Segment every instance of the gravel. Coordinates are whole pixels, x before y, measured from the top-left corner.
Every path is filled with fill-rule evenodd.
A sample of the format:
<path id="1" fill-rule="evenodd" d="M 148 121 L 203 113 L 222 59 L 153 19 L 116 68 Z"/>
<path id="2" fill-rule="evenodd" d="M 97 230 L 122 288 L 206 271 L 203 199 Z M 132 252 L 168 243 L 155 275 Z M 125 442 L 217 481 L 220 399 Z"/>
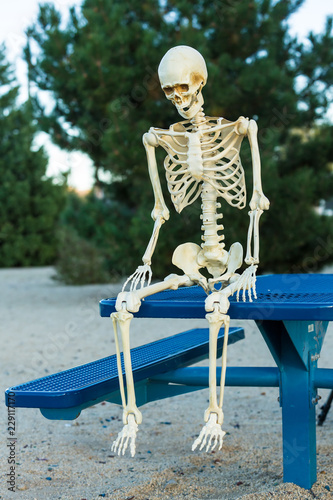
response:
<path id="1" fill-rule="evenodd" d="M 151 403 L 143 407 L 143 423 L 138 434 L 136 457 L 117 457 L 111 451 L 110 444 L 122 427 L 120 406 L 102 403 L 83 411 L 79 418 L 73 421 L 53 421 L 45 419 L 37 409 L 16 409 L 16 493 L 8 492 L 7 475 L 9 471 L 7 443 L 7 408 L 1 404 L 2 435 L 0 499 L 33 500 L 57 499 L 66 500 L 98 500 L 102 498 L 118 500 L 239 499 L 248 500 L 333 498 L 333 482 L 332 450 L 333 446 L 333 409 L 322 427 L 317 427 L 318 479 L 310 491 L 282 481 L 281 416 L 277 388 L 248 388 L 226 387 L 224 408 L 226 434 L 222 450 L 214 453 L 191 452 L 191 446 L 202 426 L 208 394 L 205 390 Z M 115 353 L 115 347 L 110 320 L 99 317 L 98 301 L 102 298 L 113 296 L 119 291 L 119 285 L 65 286 L 52 279 L 55 270 L 49 268 L 0 269 L 0 329 L 2 341 L 1 358 L 1 394 L 8 387 Z M 271 356 L 255 325 L 250 322 L 232 322 L 245 327 L 246 339 L 231 346 L 228 351 L 228 366 L 275 366 Z M 205 321 L 163 320 L 137 319 L 132 324 L 131 343 L 133 347 L 188 329 L 205 326 Z M 323 367 L 332 367 L 333 335 L 330 327 L 319 364 Z M 319 390 L 324 402 L 330 391 Z"/>

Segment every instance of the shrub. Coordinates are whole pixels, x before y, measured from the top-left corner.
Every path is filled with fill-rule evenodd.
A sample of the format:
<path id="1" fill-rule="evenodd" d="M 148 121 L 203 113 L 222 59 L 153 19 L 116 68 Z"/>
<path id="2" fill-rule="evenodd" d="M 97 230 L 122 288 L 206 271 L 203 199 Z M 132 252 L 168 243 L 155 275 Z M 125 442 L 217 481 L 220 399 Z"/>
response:
<path id="1" fill-rule="evenodd" d="M 110 276 L 106 269 L 106 263 L 105 256 L 101 250 L 97 248 L 94 244 L 79 236 L 73 228 L 67 227 L 62 227 L 58 232 L 59 251 L 56 266 L 57 275 L 54 278 L 58 280 L 70 285 L 78 285 L 96 283 L 104 283 L 110 281 Z"/>

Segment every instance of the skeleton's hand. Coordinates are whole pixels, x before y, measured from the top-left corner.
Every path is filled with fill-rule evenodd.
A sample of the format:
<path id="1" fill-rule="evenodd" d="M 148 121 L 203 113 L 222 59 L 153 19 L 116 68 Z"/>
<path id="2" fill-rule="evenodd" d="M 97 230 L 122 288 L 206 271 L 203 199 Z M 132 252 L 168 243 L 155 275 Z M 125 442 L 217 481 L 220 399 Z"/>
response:
<path id="1" fill-rule="evenodd" d="M 123 293 L 128 283 L 130 283 L 130 292 L 135 291 L 140 283 L 141 284 L 140 288 L 143 288 L 147 277 L 147 285 L 145 286 L 149 286 L 152 278 L 152 271 L 150 265 L 146 263 L 146 264 L 139 266 L 138 267 L 136 271 L 127 279 L 123 286 L 122 291 Z"/>
<path id="2" fill-rule="evenodd" d="M 242 274 L 233 284 L 234 293 L 237 290 L 237 301 L 239 301 L 239 296 L 241 291 L 243 292 L 242 297 L 243 301 L 246 302 L 246 290 L 248 293 L 249 301 L 252 302 L 252 292 L 255 299 L 257 298 L 255 285 L 256 281 L 256 275 L 257 265 L 250 265 Z"/>
<path id="3" fill-rule="evenodd" d="M 268 198 L 264 195 L 262 191 L 254 190 L 253 193 L 250 203 L 250 206 L 251 210 L 255 210 L 255 209 L 259 208 L 262 210 L 268 210 L 270 205 Z"/>
<path id="4" fill-rule="evenodd" d="M 123 305 L 125 302 L 125 308 L 127 311 L 134 312 L 138 312 L 141 304 L 141 300 L 140 299 L 135 291 L 126 292 L 123 291 L 118 294 L 115 307 L 118 312 L 123 310 L 124 309 Z"/>

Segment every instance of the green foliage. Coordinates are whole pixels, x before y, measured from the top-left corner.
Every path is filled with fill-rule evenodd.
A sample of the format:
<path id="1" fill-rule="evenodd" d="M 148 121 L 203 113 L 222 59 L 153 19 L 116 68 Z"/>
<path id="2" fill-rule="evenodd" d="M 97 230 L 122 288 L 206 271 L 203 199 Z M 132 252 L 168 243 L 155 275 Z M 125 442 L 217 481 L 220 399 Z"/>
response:
<path id="1" fill-rule="evenodd" d="M 180 119 L 160 89 L 157 77 L 157 67 L 162 56 L 172 46 L 182 44 L 194 45 L 207 60 L 209 79 L 204 91 L 205 111 L 211 116 L 222 116 L 232 120 L 243 114 L 258 121 L 265 193 L 271 201 L 271 210 L 261 218 L 261 271 L 287 271 L 302 265 L 306 256 L 313 255 L 320 238 L 332 235 L 332 225 L 328 219 L 319 216 L 314 209 L 321 199 L 329 198 L 333 190 L 333 179 L 329 166 L 333 159 L 331 140 L 333 126 L 321 120 L 329 105 L 328 98 L 333 82 L 333 52 L 332 19 L 328 20 L 324 34 L 309 36 L 308 44 L 302 45 L 288 34 L 288 17 L 300 7 L 302 0 L 225 0 L 221 1 L 153 0 L 124 2 L 119 0 L 85 0 L 81 11 L 71 10 L 69 24 L 64 28 L 59 14 L 51 3 L 41 6 L 38 19 L 28 32 L 30 43 L 38 47 L 37 55 L 31 56 L 29 43 L 25 54 L 30 66 L 30 76 L 40 89 L 50 91 L 55 101 L 53 112 L 47 114 L 35 99 L 35 111 L 44 130 L 48 131 L 56 143 L 68 149 L 79 149 L 89 154 L 95 164 L 97 185 L 103 188 L 104 200 L 90 198 L 81 212 L 71 222 L 83 238 L 91 238 L 99 248 L 108 249 L 109 270 L 120 274 L 133 272 L 139 263 L 149 239 L 153 224 L 149 217 L 153 204 L 153 199 L 141 137 L 151 126 L 166 127 Z M 200 243 L 200 199 L 196 205 L 189 207 L 179 216 L 172 210 L 171 220 L 163 226 L 153 262 L 154 275 L 162 276 L 170 272 L 170 262 L 173 249 L 185 240 Z M 245 242 L 248 222 L 246 211 L 239 212 L 223 203 L 227 248 L 234 241 Z M 251 185 L 251 160 L 248 147 L 245 143 L 242 154 L 248 185 Z M 100 169 L 112 172 L 112 185 L 104 185 L 99 179 Z M 158 152 L 161 179 L 163 175 L 163 152 Z M 170 197 L 162 181 L 166 201 Z M 332 251 L 327 258 L 332 260 Z"/>
<path id="2" fill-rule="evenodd" d="M 64 202 L 64 187 L 53 183 L 52 179 L 45 179 L 47 159 L 43 149 L 35 149 L 33 145 L 36 127 L 33 123 L 32 109 L 28 103 L 17 108 L 15 103 L 18 90 L 13 84 L 9 66 L 5 60 L 4 47 L 0 51 L 0 87 L 1 91 L 0 104 L 0 214 L 0 267 L 45 265 L 52 263 L 55 257 L 56 251 L 55 226 Z"/>
<path id="3" fill-rule="evenodd" d="M 75 285 L 95 283 L 104 283 L 110 281 L 110 277 L 105 268 L 105 258 L 102 251 L 98 249 L 86 239 L 80 237 L 74 229 L 65 226 L 58 231 L 59 247 L 59 251 L 58 258 L 56 262 L 56 266 L 57 272 L 56 279 L 70 285 Z"/>
<path id="4" fill-rule="evenodd" d="M 118 277 L 122 274 L 121 270 L 127 258 L 131 258 L 133 244 L 126 233 L 126 227 L 122 227 L 122 220 L 129 219 L 128 208 L 118 203 L 113 203 L 110 201 L 101 200 L 92 193 L 85 198 L 81 198 L 74 193 L 70 193 L 67 201 L 67 205 L 62 215 L 61 224 L 70 231 L 74 228 L 80 238 L 87 240 L 93 245 L 100 250 L 105 262 L 104 267 L 105 271 L 117 276 L 114 270 L 119 269 Z M 134 265 L 135 255 L 133 251 L 132 262 Z"/>

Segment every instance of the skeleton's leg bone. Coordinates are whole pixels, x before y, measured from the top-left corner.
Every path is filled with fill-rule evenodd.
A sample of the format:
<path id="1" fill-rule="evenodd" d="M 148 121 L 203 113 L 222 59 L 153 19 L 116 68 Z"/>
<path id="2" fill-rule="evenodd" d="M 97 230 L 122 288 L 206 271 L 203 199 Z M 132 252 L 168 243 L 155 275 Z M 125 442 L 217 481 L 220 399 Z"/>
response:
<path id="1" fill-rule="evenodd" d="M 211 413 L 217 413 L 217 422 L 222 425 L 223 419 L 223 415 L 221 410 L 218 406 L 217 402 L 216 385 L 216 367 L 217 345 L 217 338 L 221 327 L 224 322 L 224 316 L 216 308 L 214 312 L 206 314 L 206 318 L 209 323 L 209 406 L 206 411 L 204 418 L 205 422 L 207 422 Z"/>
<path id="2" fill-rule="evenodd" d="M 117 355 L 117 363 L 120 389 L 123 406 L 123 420 L 124 426 L 122 430 L 118 435 L 112 446 L 112 451 L 118 452 L 119 455 L 124 454 L 129 443 L 131 455 L 134 456 L 135 452 L 135 443 L 138 426 L 142 421 L 142 415 L 136 405 L 135 393 L 130 354 L 129 331 L 130 325 L 133 315 L 125 309 L 112 314 L 112 320 L 115 328 L 115 332 Z M 125 397 L 122 373 L 117 328 L 119 327 L 122 341 L 126 379 L 127 397 L 127 403 Z"/>
<path id="3" fill-rule="evenodd" d="M 263 212 L 264 211 L 258 208 L 249 212 L 250 220 L 248 231 L 247 240 L 247 251 L 245 259 L 246 264 L 259 264 L 259 221 L 260 217 Z M 252 254 L 252 235 L 253 237 L 253 257 Z"/>
<path id="4" fill-rule="evenodd" d="M 220 383 L 220 387 L 219 408 L 221 408 L 222 410 L 224 395 L 225 381 L 226 373 L 227 357 L 227 353 L 228 337 L 229 333 L 230 317 L 226 315 L 225 314 L 224 321 L 224 329 L 225 327 L 224 336 L 223 348 L 222 357 L 221 378 Z"/>
<path id="5" fill-rule="evenodd" d="M 117 297 L 116 304 L 116 310 L 121 311 L 125 307 L 127 311 L 134 312 L 138 312 L 141 304 L 141 300 L 146 297 L 162 291 L 168 289 L 178 289 L 179 286 L 187 286 L 191 284 L 191 281 L 189 277 L 185 275 L 180 276 L 178 275 L 171 275 L 171 277 L 162 282 L 157 283 L 134 291 L 126 292 L 120 292 Z"/>
<path id="6" fill-rule="evenodd" d="M 209 406 L 205 413 L 204 419 L 206 423 L 203 427 L 198 438 L 194 442 L 192 448 L 193 452 L 197 447 L 201 450 L 206 446 L 206 452 L 215 449 L 217 445 L 219 450 L 222 448 L 223 440 L 225 433 L 222 429 L 223 417 L 222 405 L 223 401 L 225 378 L 227 348 L 229 325 L 230 320 L 229 316 L 220 312 L 219 302 L 215 302 L 214 311 L 206 315 L 209 325 L 209 331 L 210 335 L 209 342 Z M 217 339 L 218 333 L 222 325 L 225 325 L 225 335 L 223 349 L 221 381 L 221 391 L 219 401 L 217 405 L 216 382 L 216 367 L 217 345 Z M 223 305 L 228 302 L 227 297 L 219 299 Z M 224 292 L 217 293 L 216 291 L 215 296 L 216 298 Z"/>
<path id="7" fill-rule="evenodd" d="M 117 321 L 121 336 L 122 342 L 125 369 L 127 394 L 127 403 L 123 411 L 123 423 L 127 424 L 127 418 L 130 413 L 134 413 L 137 424 L 142 423 L 142 416 L 136 405 L 136 401 L 134 387 L 131 359 L 130 350 L 130 323 L 134 316 L 125 309 L 119 312 L 114 313 L 114 317 Z"/>
<path id="8" fill-rule="evenodd" d="M 116 313 L 111 313 L 111 317 L 113 324 L 114 333 L 115 339 L 116 351 L 117 367 L 118 375 L 122 405 L 124 409 L 126 405 L 126 400 L 125 396 L 124 385 L 122 370 L 121 361 L 120 348 L 119 344 L 118 331 L 117 318 Z"/>
<path id="9" fill-rule="evenodd" d="M 121 397 L 123 406 L 123 419 L 124 427 L 115 440 L 112 445 L 112 450 L 120 455 L 124 453 L 129 445 L 131 455 L 135 456 L 135 443 L 138 426 L 142 421 L 142 415 L 136 405 L 135 390 L 132 369 L 130 350 L 130 325 L 133 315 L 127 310 L 129 304 L 134 311 L 138 311 L 140 304 L 140 300 L 149 295 L 168 289 L 177 289 L 179 286 L 188 284 L 192 281 L 186 276 L 179 276 L 175 275 L 164 282 L 158 283 L 134 292 L 121 292 L 118 296 L 116 305 L 117 311 L 111 315 L 114 327 L 117 358 L 117 364 Z M 118 327 L 120 332 L 122 341 L 126 379 L 127 397 L 126 402 L 122 372 L 118 332 Z"/>
<path id="10" fill-rule="evenodd" d="M 191 284 L 191 278 L 186 275 L 172 275 L 172 277 L 168 278 L 164 281 L 139 290 L 136 293 L 140 300 L 144 298 L 168 289 L 176 290 L 181 286 L 185 286 Z"/>

